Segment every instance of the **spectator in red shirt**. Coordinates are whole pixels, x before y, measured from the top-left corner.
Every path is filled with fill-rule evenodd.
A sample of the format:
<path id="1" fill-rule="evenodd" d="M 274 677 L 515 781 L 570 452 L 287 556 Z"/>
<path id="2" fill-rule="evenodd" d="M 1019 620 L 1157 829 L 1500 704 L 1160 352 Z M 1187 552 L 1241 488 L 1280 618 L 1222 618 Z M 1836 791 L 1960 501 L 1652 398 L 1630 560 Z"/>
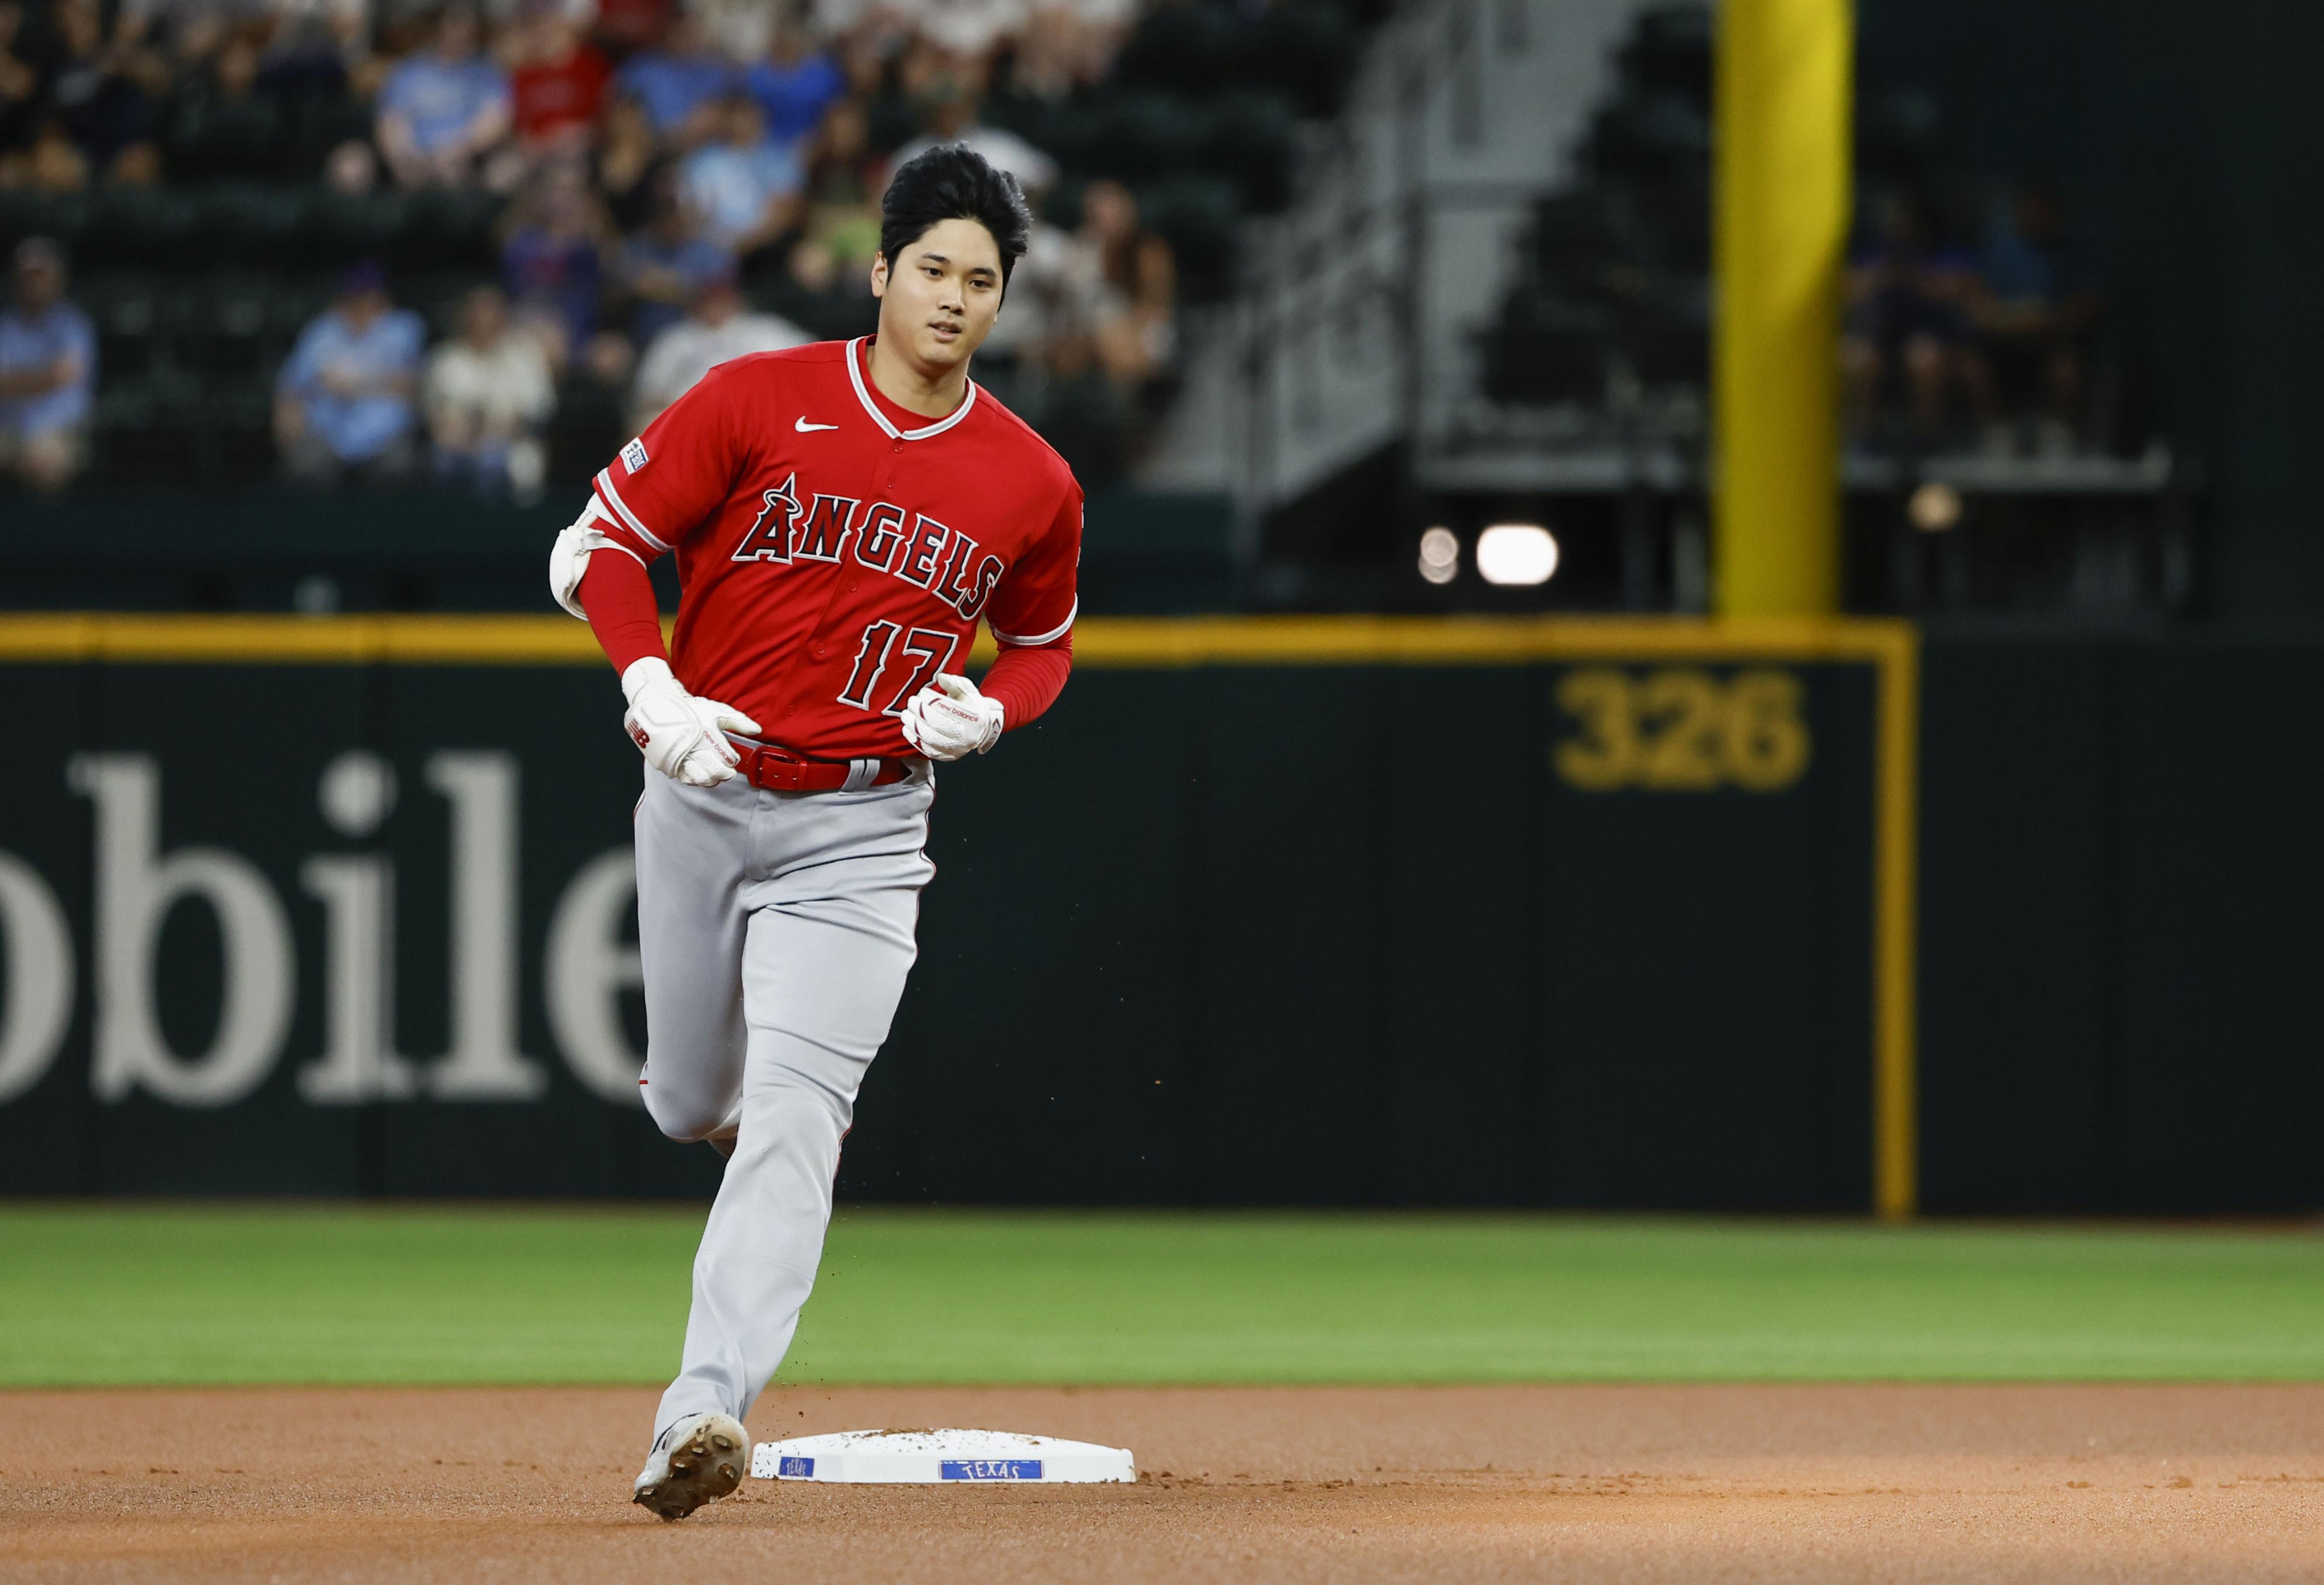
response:
<path id="1" fill-rule="evenodd" d="M 535 14 L 525 23 L 519 40 L 518 62 L 512 74 L 514 128 L 526 153 L 531 157 L 578 152 L 585 146 L 602 104 L 612 72 L 609 63 L 565 15 L 550 9 Z"/>
<path id="2" fill-rule="evenodd" d="M 596 33 L 620 53 L 651 48 L 659 43 L 675 11 L 675 0 L 598 0 Z"/>

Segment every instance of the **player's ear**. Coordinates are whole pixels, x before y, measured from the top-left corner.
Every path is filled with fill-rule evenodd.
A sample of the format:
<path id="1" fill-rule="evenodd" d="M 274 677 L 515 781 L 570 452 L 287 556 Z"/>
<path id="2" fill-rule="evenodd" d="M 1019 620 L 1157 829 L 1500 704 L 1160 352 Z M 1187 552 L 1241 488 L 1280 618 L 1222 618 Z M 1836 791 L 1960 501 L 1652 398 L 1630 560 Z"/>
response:
<path id="1" fill-rule="evenodd" d="M 888 273 L 888 263 L 883 253 L 876 253 L 871 270 L 870 281 L 872 294 L 875 299 L 883 297 Z"/>

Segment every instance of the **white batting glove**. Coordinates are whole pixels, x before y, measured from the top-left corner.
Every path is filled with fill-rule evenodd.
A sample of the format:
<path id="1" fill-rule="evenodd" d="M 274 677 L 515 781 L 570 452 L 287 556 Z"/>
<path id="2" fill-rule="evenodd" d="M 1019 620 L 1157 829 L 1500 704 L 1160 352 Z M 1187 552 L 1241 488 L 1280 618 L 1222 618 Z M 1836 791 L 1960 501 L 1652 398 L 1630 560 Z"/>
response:
<path id="1" fill-rule="evenodd" d="M 901 714 L 900 727 L 907 741 L 916 751 L 933 760 L 953 761 L 972 751 L 985 753 L 1000 736 L 1004 725 L 1004 709 L 1001 703 L 982 695 L 970 679 L 963 676 L 942 674 L 914 696 Z"/>
<path id="2" fill-rule="evenodd" d="M 726 705 L 692 696 L 677 681 L 666 660 L 650 656 L 633 662 L 622 674 L 622 687 L 630 703 L 623 724 L 650 766 L 684 785 L 709 788 L 735 776 L 741 754 L 724 734 L 730 730 L 757 735 L 761 730 L 754 721 Z"/>

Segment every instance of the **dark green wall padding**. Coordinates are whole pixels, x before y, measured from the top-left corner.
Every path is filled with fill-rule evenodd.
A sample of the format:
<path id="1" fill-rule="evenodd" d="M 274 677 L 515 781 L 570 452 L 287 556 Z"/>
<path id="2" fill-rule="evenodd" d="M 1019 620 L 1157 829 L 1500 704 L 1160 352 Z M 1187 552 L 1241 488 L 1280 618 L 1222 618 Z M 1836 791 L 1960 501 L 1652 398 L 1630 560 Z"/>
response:
<path id="1" fill-rule="evenodd" d="M 1561 666 L 1083 669 L 1052 716 L 940 778 L 919 963 L 891 1040 L 869 1078 L 842 1172 L 853 1197 L 981 1203 L 1648 1205 L 1858 1211 L 1868 1199 L 1870 668 L 1801 667 L 1812 754 L 1784 791 L 1581 792 L 1552 772 L 1550 745 L 1576 729 L 1554 701 Z M 623 843 L 641 768 L 613 723 L 618 695 L 597 668 L 120 665 L 11 668 L 23 751 L 0 767 L 0 843 L 42 871 L 75 924 L 84 1006 L 46 1079 L 0 1110 L 0 1192 L 608 1195 L 702 1193 L 715 1181 L 713 1154 L 661 1141 L 641 1114 L 592 1095 L 559 1063 L 541 1004 L 547 917 L 580 866 Z M 250 1097 L 216 1110 L 93 1097 L 88 1069 L 90 804 L 66 787 L 65 761 L 78 749 L 154 755 L 162 773 L 163 850 L 213 843 L 255 862 L 290 911 L 300 963 L 296 1010 L 281 1061 Z M 447 1045 L 447 806 L 424 778 L 429 753 L 504 749 L 521 766 L 521 1044 L 553 1076 L 538 1102 L 308 1104 L 295 1080 L 324 1042 L 322 910 L 299 881 L 308 855 L 384 850 L 397 861 L 396 1049 L 426 1059 Z M 181 907 L 162 929 L 159 1008 L 178 1052 L 201 1051 L 217 1018 L 220 945 L 209 909 Z M 317 779 L 337 753 L 360 745 L 395 765 L 401 799 L 376 836 L 351 840 L 325 823 Z"/>
<path id="2" fill-rule="evenodd" d="M 1032 1203 L 1563 1205 L 1862 1212 L 1869 1197 L 1871 668 L 1801 666 L 1812 756 L 1780 791 L 1579 791 L 1554 770 L 1549 751 L 1576 730 L 1557 697 L 1571 664 L 1081 670 L 1050 718 L 941 776 L 918 968 L 847 1146 L 841 1188 L 853 1199 Z M 13 751 L 0 760 L 0 848 L 39 871 L 70 919 L 80 979 L 72 1032 L 43 1080 L 0 1108 L 0 1193 L 622 1196 L 706 1193 L 716 1164 L 575 1082 L 545 1020 L 540 968 L 548 914 L 582 864 L 622 844 L 641 769 L 613 724 L 613 684 L 595 668 L 9 666 Z M 2324 755 L 2311 729 L 2324 644 L 2288 639 L 2016 637 L 1936 631 L 1923 643 L 1918 989 L 1922 1207 L 1930 1212 L 2283 1213 L 2324 1203 L 2317 963 L 2324 960 Z M 246 1100 L 208 1110 L 91 1094 L 90 805 L 65 785 L 66 760 L 90 748 L 158 757 L 164 849 L 216 844 L 256 862 L 289 913 L 300 965 L 295 1015 L 271 1076 Z M 294 1076 L 322 1048 L 321 914 L 298 874 L 310 854 L 384 850 L 398 865 L 396 1046 L 425 1059 L 446 1046 L 447 806 L 423 776 L 433 751 L 509 751 L 521 769 L 521 1044 L 552 1076 L 538 1102 L 308 1104 Z M 217 1015 L 218 934 L 207 908 L 183 907 L 161 932 L 160 1012 L 177 1050 L 200 1050 Z M 318 811 L 318 773 L 351 745 L 393 761 L 402 797 L 375 838 L 342 836 Z"/>

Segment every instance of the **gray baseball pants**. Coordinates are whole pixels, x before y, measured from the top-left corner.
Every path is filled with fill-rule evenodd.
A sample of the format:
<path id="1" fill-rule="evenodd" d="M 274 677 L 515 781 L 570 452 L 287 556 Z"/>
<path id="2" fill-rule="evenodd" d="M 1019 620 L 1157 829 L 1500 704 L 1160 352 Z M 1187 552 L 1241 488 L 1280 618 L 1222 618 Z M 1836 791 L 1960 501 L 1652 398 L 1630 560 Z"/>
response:
<path id="1" fill-rule="evenodd" d="M 918 893 L 935 871 L 923 849 L 935 788 L 924 764 L 908 780 L 866 791 L 789 794 L 763 790 L 738 778 L 712 788 L 692 788 L 650 771 L 635 819 L 640 936 L 649 1037 L 641 1093 L 652 1119 L 673 1139 L 713 1141 L 731 1154 L 695 1260 L 681 1371 L 660 1400 L 656 1433 L 691 1412 L 744 1415 L 781 1364 L 814 1282 L 833 1205 L 834 1180 L 862 1075 L 887 1036 L 915 954 Z"/>

